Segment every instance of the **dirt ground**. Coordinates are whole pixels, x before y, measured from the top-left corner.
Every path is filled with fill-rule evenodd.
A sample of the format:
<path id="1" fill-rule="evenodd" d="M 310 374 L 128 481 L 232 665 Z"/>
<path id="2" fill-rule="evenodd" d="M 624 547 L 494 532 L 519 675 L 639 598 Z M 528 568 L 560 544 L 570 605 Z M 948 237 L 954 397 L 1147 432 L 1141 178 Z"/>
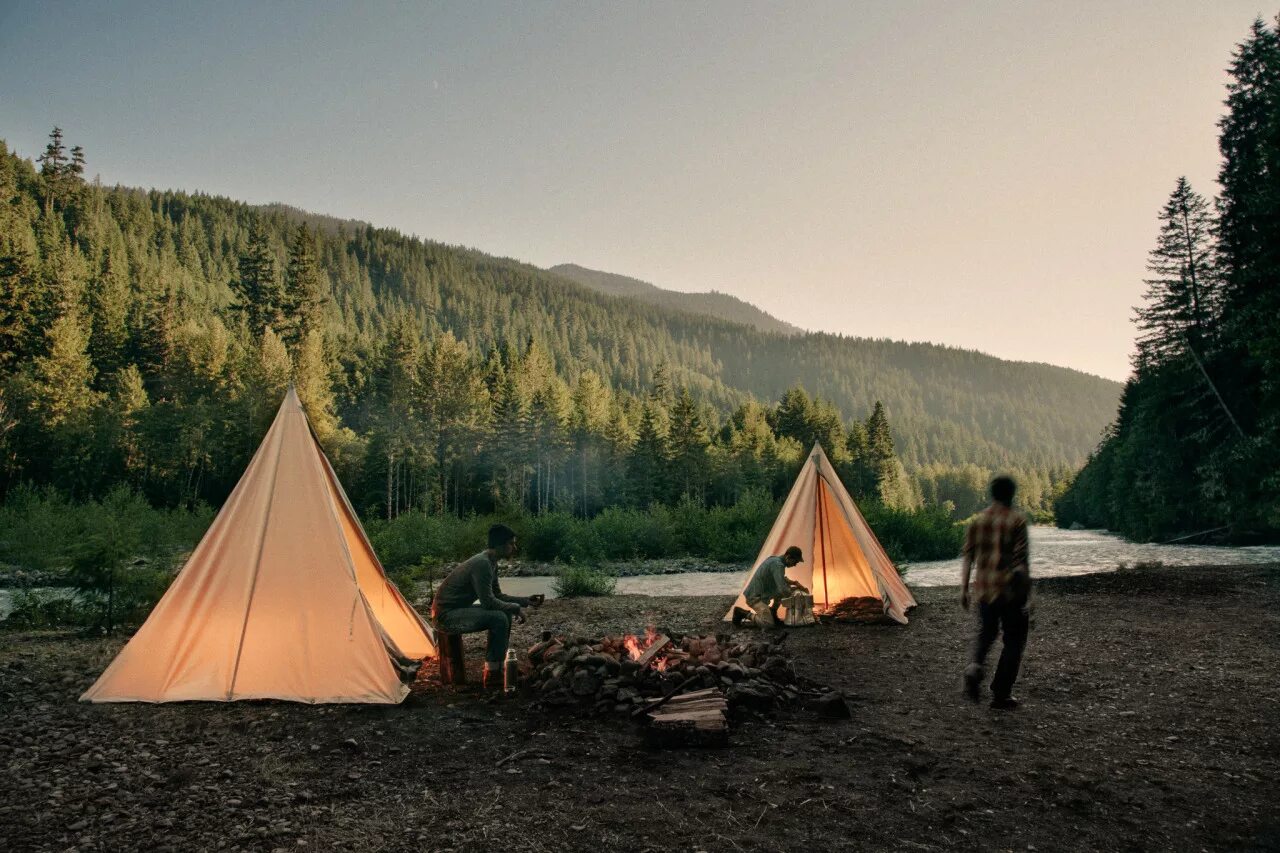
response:
<path id="1" fill-rule="evenodd" d="M 1280 850 L 1280 566 L 1156 569 L 1042 581 L 1016 712 L 998 712 L 962 700 L 958 681 L 973 619 L 955 605 L 956 589 L 925 589 L 909 626 L 824 626 L 793 630 L 788 642 L 802 673 L 845 690 L 853 710 L 852 721 L 825 721 L 802 713 L 736 719 L 728 749 L 650 752 L 628 722 L 537 710 L 529 698 L 487 702 L 475 690 L 425 689 L 396 707 L 306 706 L 277 703 L 89 706 L 74 701 L 101 671 L 122 642 L 43 634 L 0 634 L 0 848 L 7 850 L 492 850 L 529 851 L 944 850 Z M 719 630 L 728 599 L 623 597 L 549 602 L 516 636 L 522 649 L 545 627 L 588 635 L 642 629 L 648 621 L 679 630 Z"/>

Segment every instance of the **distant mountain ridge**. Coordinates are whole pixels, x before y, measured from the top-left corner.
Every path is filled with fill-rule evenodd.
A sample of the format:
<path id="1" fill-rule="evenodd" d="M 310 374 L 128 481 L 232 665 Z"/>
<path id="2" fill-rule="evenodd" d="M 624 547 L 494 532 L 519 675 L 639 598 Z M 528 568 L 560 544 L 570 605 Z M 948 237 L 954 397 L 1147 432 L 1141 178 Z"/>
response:
<path id="1" fill-rule="evenodd" d="M 689 293 L 664 289 L 645 281 L 618 274 L 586 268 L 576 264 L 566 263 L 551 267 L 548 271 L 566 278 L 589 289 L 603 294 L 633 298 L 656 306 L 709 316 L 751 327 L 763 332 L 788 335 L 803 334 L 805 330 L 774 317 L 756 306 L 734 296 L 716 291 Z"/>

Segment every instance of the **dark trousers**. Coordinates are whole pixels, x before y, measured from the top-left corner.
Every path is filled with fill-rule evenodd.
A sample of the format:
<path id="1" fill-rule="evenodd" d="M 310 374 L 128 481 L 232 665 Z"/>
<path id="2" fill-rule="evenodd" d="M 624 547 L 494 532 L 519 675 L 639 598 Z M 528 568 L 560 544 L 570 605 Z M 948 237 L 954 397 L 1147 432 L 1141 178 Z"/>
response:
<path id="1" fill-rule="evenodd" d="M 511 615 L 503 611 L 484 609 L 475 605 L 445 611 L 437 618 L 441 626 L 448 632 L 454 634 L 476 633 L 482 631 L 488 631 L 486 662 L 489 669 L 500 669 L 507 651 L 512 619 Z"/>
<path id="2" fill-rule="evenodd" d="M 980 624 L 973 659 L 979 668 L 984 666 L 988 654 L 998 634 L 1003 633 L 1003 646 L 991 688 L 994 697 L 1002 699 L 1010 696 L 1018 673 L 1029 630 L 1029 618 L 1024 602 L 1018 601 L 983 603 L 979 605 Z"/>

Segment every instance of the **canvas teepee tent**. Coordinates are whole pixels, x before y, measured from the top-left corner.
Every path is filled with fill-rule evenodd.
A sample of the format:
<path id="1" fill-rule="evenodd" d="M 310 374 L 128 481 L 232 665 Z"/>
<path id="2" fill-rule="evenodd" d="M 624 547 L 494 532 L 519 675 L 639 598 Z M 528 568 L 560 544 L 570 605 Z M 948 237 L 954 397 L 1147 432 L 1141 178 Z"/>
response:
<path id="1" fill-rule="evenodd" d="M 186 564 L 138 632 L 81 699 L 94 702 L 274 699 L 307 702 L 396 703 L 407 694 L 393 658 L 420 659 L 435 655 L 431 631 L 385 575 L 338 480 L 315 439 L 295 391 L 290 387 L 271 427 L 245 473 Z"/>
<path id="2" fill-rule="evenodd" d="M 812 591 L 815 612 L 820 613 L 847 598 L 862 597 L 881 599 L 886 615 L 901 623 L 906 623 L 906 610 L 915 606 L 916 602 L 841 482 L 821 446 L 816 443 L 752 567 L 793 545 L 802 549 L 806 560 L 788 572 L 789 577 L 805 585 Z M 745 598 L 741 594 L 734 606 L 746 607 Z M 724 619 L 732 619 L 732 607 Z"/>

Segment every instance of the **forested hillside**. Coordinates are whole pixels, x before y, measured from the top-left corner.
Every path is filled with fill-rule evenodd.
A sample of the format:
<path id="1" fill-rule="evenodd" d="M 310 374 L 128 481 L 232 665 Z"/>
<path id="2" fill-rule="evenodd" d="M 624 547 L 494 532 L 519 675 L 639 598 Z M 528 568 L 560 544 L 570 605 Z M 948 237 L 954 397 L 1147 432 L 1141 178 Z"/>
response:
<path id="1" fill-rule="evenodd" d="M 87 497 L 124 480 L 162 502 L 221 501 L 245 464 L 290 377 L 297 383 L 322 437 L 364 506 L 390 514 L 415 505 L 463 511 L 510 503 L 537 511 L 564 506 L 586 514 L 606 505 L 686 498 L 731 503 L 747 488 L 782 489 L 808 443 L 820 437 L 870 496 L 906 506 L 926 495 L 945 500 L 955 465 L 1013 468 L 1024 474 L 1033 507 L 1091 447 L 1114 407 L 1117 385 L 1051 366 L 1008 362 L 947 347 L 810 334 L 783 336 L 712 318 L 596 293 L 529 265 L 279 206 L 260 208 L 198 194 L 108 188 L 85 180 L 85 155 L 55 132 L 38 165 L 0 149 L 0 328 L 5 488 L 25 481 Z"/>
<path id="2" fill-rule="evenodd" d="M 1259 18 L 1231 60 L 1225 115 L 1220 121 L 1220 197 L 1211 203 L 1180 177 L 1159 216 L 1160 234 L 1149 261 L 1146 299 L 1137 316 L 1139 336 L 1133 376 L 1125 386 L 1118 417 L 1083 470 L 1058 503 L 1058 523 L 1105 527 L 1142 539 L 1165 539 L 1202 533 L 1240 540 L 1280 537 L 1280 18 L 1270 27 Z"/>
<path id="3" fill-rule="evenodd" d="M 731 295 L 714 291 L 708 292 L 688 293 L 662 289 L 650 283 L 626 276 L 586 268 L 573 264 L 559 264 L 548 270 L 597 292 L 611 295 L 631 297 L 640 301 L 680 311 L 708 316 L 751 327 L 759 331 L 786 334 L 799 333 L 803 330 L 776 318 L 753 305 Z"/>

